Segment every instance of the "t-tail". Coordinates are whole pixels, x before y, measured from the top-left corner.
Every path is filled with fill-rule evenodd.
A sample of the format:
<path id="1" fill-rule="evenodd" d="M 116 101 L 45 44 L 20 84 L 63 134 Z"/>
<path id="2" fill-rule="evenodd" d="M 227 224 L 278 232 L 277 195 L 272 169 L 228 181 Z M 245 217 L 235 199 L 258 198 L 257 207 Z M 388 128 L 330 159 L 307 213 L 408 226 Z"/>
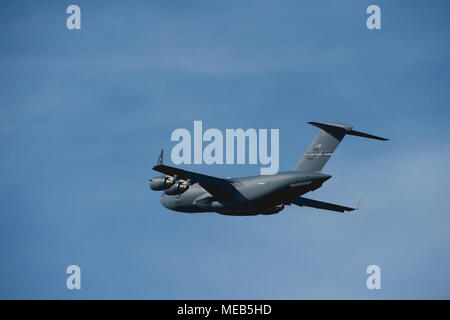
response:
<path id="1" fill-rule="evenodd" d="M 336 123 L 327 123 L 327 124 L 315 122 L 307 122 L 310 124 L 319 128 L 320 129 L 316 136 L 309 147 L 294 168 L 295 171 L 310 172 L 320 172 L 323 168 L 345 135 L 351 135 L 385 141 L 390 139 L 384 138 L 353 130 L 352 129 L 353 127 L 349 125 Z"/>

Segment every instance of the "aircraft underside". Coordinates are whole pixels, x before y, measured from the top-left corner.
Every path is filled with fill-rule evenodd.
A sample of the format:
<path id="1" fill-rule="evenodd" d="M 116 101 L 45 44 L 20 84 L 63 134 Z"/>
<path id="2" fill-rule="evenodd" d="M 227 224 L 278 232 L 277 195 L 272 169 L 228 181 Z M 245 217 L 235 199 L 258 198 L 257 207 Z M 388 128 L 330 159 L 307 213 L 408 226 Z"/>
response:
<path id="1" fill-rule="evenodd" d="M 205 213 L 212 212 L 224 215 L 242 216 L 267 215 L 277 214 L 283 210 L 285 206 L 290 204 L 290 200 L 320 187 L 329 176 L 324 177 L 310 184 L 297 186 L 288 186 L 274 191 L 258 199 L 248 200 L 249 196 L 242 195 L 242 199 L 238 202 L 234 199 L 227 201 L 221 201 L 212 196 L 199 186 L 192 188 L 180 195 L 171 196 L 163 194 L 161 198 L 161 203 L 170 210 L 187 213 Z"/>

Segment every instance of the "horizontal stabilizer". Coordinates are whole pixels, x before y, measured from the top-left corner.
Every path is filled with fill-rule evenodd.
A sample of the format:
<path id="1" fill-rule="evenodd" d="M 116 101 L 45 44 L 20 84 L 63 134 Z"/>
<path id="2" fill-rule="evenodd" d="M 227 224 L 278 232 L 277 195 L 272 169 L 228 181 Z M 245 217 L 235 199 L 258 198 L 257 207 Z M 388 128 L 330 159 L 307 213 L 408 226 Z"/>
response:
<path id="1" fill-rule="evenodd" d="M 305 206 L 314 208 L 334 211 L 341 212 L 357 210 L 359 207 L 362 198 L 357 202 L 356 206 L 352 208 L 325 202 L 310 199 L 302 197 L 296 197 L 289 202 L 291 203 L 300 206 Z"/>
<path id="2" fill-rule="evenodd" d="M 352 126 L 344 124 L 336 123 L 327 123 L 327 124 L 315 122 L 308 122 L 308 124 L 310 124 L 326 131 L 330 131 L 341 132 L 350 135 L 358 136 L 373 139 L 385 141 L 388 141 L 389 139 L 369 134 L 354 130 L 352 130 Z"/>
<path id="3" fill-rule="evenodd" d="M 388 141 L 389 139 L 365 133 L 353 130 L 349 130 L 351 131 L 346 132 L 346 134 L 363 137 L 373 139 L 384 141 Z"/>

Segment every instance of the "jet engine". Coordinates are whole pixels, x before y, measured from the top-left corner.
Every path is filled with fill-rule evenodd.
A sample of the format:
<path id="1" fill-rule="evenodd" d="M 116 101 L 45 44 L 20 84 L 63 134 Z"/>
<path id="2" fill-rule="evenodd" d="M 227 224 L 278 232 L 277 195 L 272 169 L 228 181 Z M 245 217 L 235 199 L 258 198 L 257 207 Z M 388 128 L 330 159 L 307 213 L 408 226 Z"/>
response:
<path id="1" fill-rule="evenodd" d="M 176 195 L 181 194 L 188 190 L 189 188 L 189 183 L 186 181 L 182 180 L 178 180 L 177 182 L 164 192 L 165 194 L 170 195 Z"/>
<path id="2" fill-rule="evenodd" d="M 160 176 L 150 179 L 150 183 L 149 184 L 151 189 L 157 191 L 165 190 L 168 189 L 174 185 L 175 181 L 175 179 L 173 177 L 169 176 Z"/>

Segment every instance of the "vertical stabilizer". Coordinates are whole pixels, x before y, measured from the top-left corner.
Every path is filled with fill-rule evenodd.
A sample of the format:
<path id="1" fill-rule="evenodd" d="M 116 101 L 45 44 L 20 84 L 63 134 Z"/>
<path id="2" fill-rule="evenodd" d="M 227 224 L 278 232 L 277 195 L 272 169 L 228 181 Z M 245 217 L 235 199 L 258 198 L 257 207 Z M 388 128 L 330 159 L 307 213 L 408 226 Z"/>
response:
<path id="1" fill-rule="evenodd" d="M 310 172 L 320 172 L 323 168 L 345 135 L 353 135 L 378 140 L 386 141 L 388 139 L 361 132 L 352 130 L 352 126 L 338 123 L 327 123 L 327 124 L 315 122 L 307 122 L 310 124 L 319 128 L 320 129 L 312 143 L 294 168 L 295 171 Z"/>
<path id="2" fill-rule="evenodd" d="M 320 129 L 313 141 L 297 164 L 294 169 L 295 171 L 314 172 L 320 172 L 344 137 L 346 133 L 352 129 L 352 126 L 334 123 L 323 124 L 315 122 L 307 122 L 310 124 L 320 128 Z"/>

